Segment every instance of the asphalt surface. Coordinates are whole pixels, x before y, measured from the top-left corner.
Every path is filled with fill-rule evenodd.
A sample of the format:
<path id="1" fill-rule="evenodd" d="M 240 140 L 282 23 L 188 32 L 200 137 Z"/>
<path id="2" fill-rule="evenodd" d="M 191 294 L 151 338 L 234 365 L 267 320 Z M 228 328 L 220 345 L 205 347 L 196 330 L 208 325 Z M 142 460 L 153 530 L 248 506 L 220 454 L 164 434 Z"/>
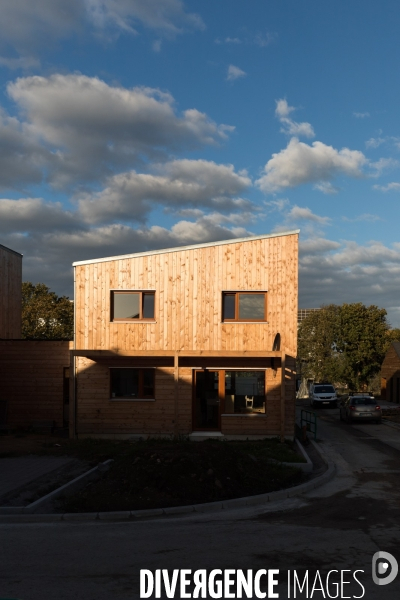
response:
<path id="1" fill-rule="evenodd" d="M 293 570 L 301 582 L 308 576 L 308 594 L 305 586 L 302 593 L 297 590 L 296 598 L 361 597 L 368 599 L 398 600 L 400 593 L 400 576 L 391 584 L 377 586 L 371 580 L 371 563 L 373 555 L 379 550 L 391 553 L 400 563 L 400 430 L 384 425 L 367 424 L 351 425 L 341 423 L 336 409 L 318 410 L 318 436 L 325 451 L 337 466 L 337 475 L 332 481 L 300 498 L 288 499 L 279 504 L 199 515 L 129 522 L 115 522 L 0 524 L 0 598 L 19 598 L 23 600 L 55 599 L 120 600 L 139 597 L 139 569 L 242 569 L 279 569 L 278 586 L 274 588 L 281 598 L 295 597 L 293 587 L 287 585 L 289 571 L 293 583 Z M 340 591 L 335 585 L 341 577 L 344 582 Z M 162 589 L 161 598 L 167 597 Z"/>

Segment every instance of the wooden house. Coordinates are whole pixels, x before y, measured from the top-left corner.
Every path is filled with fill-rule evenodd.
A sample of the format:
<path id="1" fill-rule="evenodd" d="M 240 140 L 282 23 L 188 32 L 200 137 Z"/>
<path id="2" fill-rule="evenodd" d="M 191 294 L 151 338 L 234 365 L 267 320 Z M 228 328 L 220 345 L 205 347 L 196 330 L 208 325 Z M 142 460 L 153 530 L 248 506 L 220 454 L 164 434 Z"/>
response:
<path id="1" fill-rule="evenodd" d="M 75 299 L 75 336 L 71 362 L 71 391 L 74 395 L 70 416 L 70 434 L 74 437 L 118 437 L 135 438 L 151 436 L 190 435 L 192 439 L 208 437 L 251 438 L 270 436 L 294 437 L 295 361 L 297 346 L 298 265 L 298 230 L 284 233 L 257 236 L 78 262 L 74 263 Z"/>
<path id="2" fill-rule="evenodd" d="M 70 341 L 39 340 L 31 340 L 21 339 L 22 311 L 22 255 L 0 244 L 0 429 L 5 430 L 19 428 L 29 429 L 39 423 L 61 428 L 67 424 L 69 415 L 69 385 Z"/>
<path id="3" fill-rule="evenodd" d="M 21 280 L 22 282 L 22 255 L 0 244 L 0 339 L 17 339 L 21 337 L 21 321 L 22 299 Z"/>
<path id="4" fill-rule="evenodd" d="M 382 401 L 393 402 L 399 404 L 400 402 L 400 342 L 393 342 L 387 352 L 381 367 L 381 397 Z"/>

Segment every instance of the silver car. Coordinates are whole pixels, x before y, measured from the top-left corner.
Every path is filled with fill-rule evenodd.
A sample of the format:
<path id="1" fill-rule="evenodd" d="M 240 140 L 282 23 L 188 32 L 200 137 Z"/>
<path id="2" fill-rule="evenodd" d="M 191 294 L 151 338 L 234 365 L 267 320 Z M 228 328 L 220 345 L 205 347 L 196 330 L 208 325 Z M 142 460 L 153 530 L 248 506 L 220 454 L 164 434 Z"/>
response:
<path id="1" fill-rule="evenodd" d="M 348 422 L 359 421 L 374 421 L 381 424 L 382 416 L 382 411 L 380 406 L 372 395 L 365 393 L 349 395 L 347 399 L 341 402 L 340 407 L 340 420 Z"/>

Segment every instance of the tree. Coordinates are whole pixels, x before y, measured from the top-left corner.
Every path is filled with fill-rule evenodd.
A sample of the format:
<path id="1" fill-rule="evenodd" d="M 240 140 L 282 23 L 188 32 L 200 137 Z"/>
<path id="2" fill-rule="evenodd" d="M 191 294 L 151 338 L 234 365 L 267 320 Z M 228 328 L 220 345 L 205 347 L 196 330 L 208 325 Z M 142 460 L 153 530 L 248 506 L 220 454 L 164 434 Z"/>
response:
<path id="1" fill-rule="evenodd" d="M 59 297 L 53 292 L 43 283 L 39 283 L 35 285 L 30 282 L 22 282 L 22 337 L 28 339 L 48 339 L 69 340 L 73 339 L 73 302 L 66 296 Z"/>
<path id="2" fill-rule="evenodd" d="M 386 320 L 386 310 L 373 305 L 367 307 L 360 303 L 353 304 L 330 305 L 312 313 L 300 324 L 298 335 L 299 343 L 299 357 L 302 362 L 302 373 L 305 377 L 323 381 L 328 381 L 347 384 L 351 389 L 358 389 L 369 384 L 380 369 L 387 346 L 389 326 Z"/>
<path id="3" fill-rule="evenodd" d="M 340 380 L 342 369 L 340 355 L 337 351 L 335 344 L 339 334 L 339 326 L 340 320 L 339 313 L 340 307 L 335 305 L 330 305 L 322 308 L 321 310 L 313 312 L 305 319 L 301 323 L 298 332 L 298 356 L 301 362 L 301 372 L 304 377 L 318 381 L 327 381 L 334 382 Z"/>

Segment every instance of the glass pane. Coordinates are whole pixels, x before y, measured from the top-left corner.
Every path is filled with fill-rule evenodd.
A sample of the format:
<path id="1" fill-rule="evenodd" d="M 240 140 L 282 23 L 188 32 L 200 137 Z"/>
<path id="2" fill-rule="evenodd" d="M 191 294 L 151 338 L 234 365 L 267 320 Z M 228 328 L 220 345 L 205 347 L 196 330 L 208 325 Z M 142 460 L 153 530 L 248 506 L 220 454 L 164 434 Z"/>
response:
<path id="1" fill-rule="evenodd" d="M 113 319 L 138 319 L 140 316 L 140 293 L 114 293 L 114 312 Z"/>
<path id="2" fill-rule="evenodd" d="M 228 413 L 242 413 L 240 414 L 254 413 L 265 414 L 265 371 L 226 371 L 225 376 L 225 411 Z"/>
<path id="3" fill-rule="evenodd" d="M 265 294 L 239 294 L 239 319 L 244 320 L 248 319 L 251 320 L 264 320 L 265 316 Z"/>
<path id="4" fill-rule="evenodd" d="M 154 369 L 146 369 L 144 370 L 143 371 L 143 396 L 145 397 L 149 397 L 153 398 L 155 397 L 154 390 L 154 377 L 155 373 Z"/>
<path id="5" fill-rule="evenodd" d="M 111 394 L 112 398 L 128 398 L 133 399 L 139 396 L 139 369 L 119 368 L 114 368 L 109 371 L 111 371 Z"/>
<path id="6" fill-rule="evenodd" d="M 223 319 L 235 319 L 235 295 L 233 294 L 224 294 L 223 297 Z"/>
<path id="7" fill-rule="evenodd" d="M 150 318 L 154 318 L 154 309 L 155 297 L 154 293 L 143 293 L 143 318 L 148 319 L 146 318 L 152 319 Z"/>

